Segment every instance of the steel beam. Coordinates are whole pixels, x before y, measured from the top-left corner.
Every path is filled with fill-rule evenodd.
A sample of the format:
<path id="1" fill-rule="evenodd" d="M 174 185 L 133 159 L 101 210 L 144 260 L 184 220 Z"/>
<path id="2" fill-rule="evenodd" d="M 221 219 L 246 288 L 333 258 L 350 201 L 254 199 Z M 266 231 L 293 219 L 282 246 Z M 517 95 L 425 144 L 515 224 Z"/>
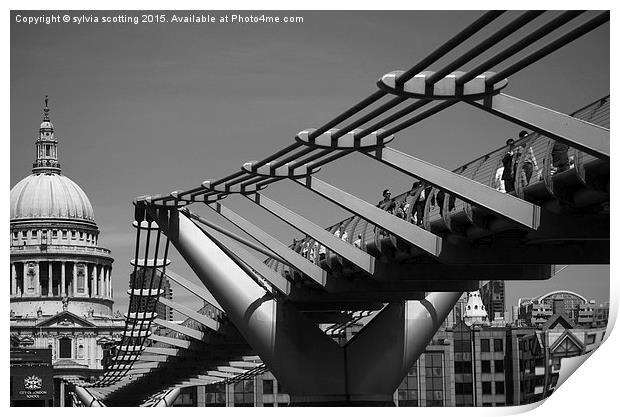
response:
<path id="1" fill-rule="evenodd" d="M 172 356 L 174 357 L 178 355 L 181 351 L 180 349 L 172 348 L 151 347 L 147 346 L 144 350 L 144 353 L 156 354 L 159 355 Z"/>
<path id="2" fill-rule="evenodd" d="M 191 212 L 185 208 L 180 211 L 190 216 L 193 220 L 197 221 L 202 224 L 223 234 L 230 238 L 263 254 L 268 257 L 274 258 L 282 261 L 278 254 L 268 249 L 266 249 L 262 246 L 254 243 L 249 240 L 235 234 L 220 226 L 215 223 L 208 220 L 203 217 Z"/>
<path id="3" fill-rule="evenodd" d="M 391 395 L 398 386 L 424 350 L 460 297 L 461 292 L 435 292 L 428 295 L 425 300 L 391 303 L 385 308 L 364 327 L 364 331 L 359 333 L 345 346 L 347 361 L 347 377 L 351 399 L 363 400 L 368 396 L 376 395 L 379 393 Z M 376 355 L 380 351 L 380 360 Z"/>
<path id="4" fill-rule="evenodd" d="M 253 271 L 245 271 L 252 275 L 255 271 L 271 284 L 272 286 L 285 295 L 289 295 L 291 290 L 291 283 L 283 276 L 274 270 L 268 267 L 265 263 L 258 259 L 252 254 L 233 242 L 229 238 L 226 243 L 222 243 L 220 235 L 219 239 L 211 234 L 208 235 L 215 241 L 220 242 L 229 256 L 237 259 L 253 270 Z"/>
<path id="5" fill-rule="evenodd" d="M 197 341 L 202 341 L 205 335 L 203 332 L 190 328 L 181 324 L 176 323 L 161 319 L 155 318 L 153 323 L 188 336 Z"/>
<path id="6" fill-rule="evenodd" d="M 261 363 L 248 362 L 244 361 L 230 361 L 228 362 L 231 367 L 240 368 L 252 369 L 256 367 L 261 365 Z"/>
<path id="7" fill-rule="evenodd" d="M 223 378 L 231 378 L 237 375 L 234 374 L 225 372 L 210 370 L 206 372 L 207 377 L 208 376 L 211 376 Z"/>
<path id="8" fill-rule="evenodd" d="M 564 143 L 602 159 L 609 160 L 610 156 L 610 130 L 587 122 L 505 94 L 500 94 L 478 101 L 465 101 L 473 106 L 520 125 L 534 130 L 548 137 Z"/>
<path id="9" fill-rule="evenodd" d="M 175 282 L 194 294 L 195 295 L 205 301 L 211 304 L 217 308 L 223 311 L 213 296 L 203 287 L 197 285 L 167 268 L 164 275 Z"/>
<path id="10" fill-rule="evenodd" d="M 174 388 L 168 391 L 155 402 L 152 406 L 153 407 L 168 407 L 172 406 L 172 405 L 180 393 L 181 392 L 180 388 Z"/>
<path id="11" fill-rule="evenodd" d="M 154 334 L 149 336 L 149 339 L 154 341 L 159 342 L 178 347 L 184 349 L 190 349 L 193 344 L 189 341 L 180 339 L 172 337 L 162 336 Z"/>
<path id="12" fill-rule="evenodd" d="M 97 398 L 87 389 L 77 385 L 73 385 L 73 389 L 75 393 L 82 403 L 89 407 L 105 407 L 105 404 Z"/>
<path id="13" fill-rule="evenodd" d="M 162 362 L 155 361 L 153 362 L 137 362 L 132 365 L 131 369 L 153 369 L 161 367 Z"/>
<path id="14" fill-rule="evenodd" d="M 160 355 L 156 354 L 158 355 L 141 355 L 139 359 L 139 361 L 151 362 L 166 363 L 168 362 L 168 356 Z M 135 362 L 138 363 L 140 362 Z"/>
<path id="15" fill-rule="evenodd" d="M 540 207 L 506 193 L 502 193 L 488 186 L 404 153 L 389 147 L 388 147 L 362 153 L 404 173 L 423 180 L 471 204 L 482 207 L 531 229 L 537 229 L 540 223 Z"/>
<path id="16" fill-rule="evenodd" d="M 166 297 L 161 297 L 159 300 L 160 303 L 171 308 L 176 311 L 204 325 L 210 329 L 215 332 L 219 331 L 220 325 L 217 321 L 209 317 L 195 311 L 185 306 L 165 298 Z"/>
<path id="17" fill-rule="evenodd" d="M 285 385 L 301 391 L 308 390 L 312 392 L 328 390 L 340 390 L 344 385 L 342 373 L 342 352 L 339 346 L 289 303 L 279 302 L 264 289 L 251 279 L 242 268 L 231 259 L 199 228 L 189 219 L 175 210 L 161 210 L 157 213 L 149 209 L 168 238 L 224 309 L 231 320 L 244 338 Z"/>
<path id="18" fill-rule="evenodd" d="M 287 246 L 281 242 L 228 208 L 216 202 L 214 205 L 207 205 L 212 209 L 256 239 L 274 251 L 278 253 L 283 260 L 295 268 L 303 273 L 319 285 L 325 286 L 326 282 L 327 272 L 292 250 Z"/>
<path id="19" fill-rule="evenodd" d="M 375 258 L 337 237 L 328 231 L 303 217 L 263 195 L 258 193 L 251 195 L 245 195 L 248 199 L 270 212 L 298 230 L 314 239 L 367 273 L 372 274 L 374 271 Z"/>
<path id="20" fill-rule="evenodd" d="M 224 372 L 231 374 L 243 374 L 249 371 L 247 369 L 243 369 L 237 368 L 230 366 L 217 366 L 216 369 L 217 371 Z"/>
<path id="21" fill-rule="evenodd" d="M 309 189 L 349 211 L 361 217 L 392 234 L 399 237 L 435 257 L 440 254 L 442 245 L 442 239 L 428 231 L 395 216 L 331 185 L 312 176 L 309 176 L 302 180 L 291 180 Z"/>

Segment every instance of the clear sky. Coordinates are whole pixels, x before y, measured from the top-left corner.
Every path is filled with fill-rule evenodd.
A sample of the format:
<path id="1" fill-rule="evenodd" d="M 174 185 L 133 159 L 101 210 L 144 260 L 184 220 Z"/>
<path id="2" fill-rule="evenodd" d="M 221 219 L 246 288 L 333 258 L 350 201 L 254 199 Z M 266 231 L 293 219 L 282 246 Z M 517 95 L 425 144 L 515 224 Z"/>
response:
<path id="1" fill-rule="evenodd" d="M 198 186 L 202 181 L 236 172 L 245 161 L 263 158 L 291 143 L 296 132 L 324 123 L 374 91 L 377 78 L 389 71 L 408 68 L 478 17 L 482 12 L 294 12 L 269 13 L 273 15 L 303 16 L 303 24 L 49 24 L 28 25 L 16 22 L 16 15 L 41 16 L 40 12 L 11 12 L 11 92 L 10 179 L 11 187 L 30 172 L 44 95 L 50 96 L 51 118 L 56 128 L 63 173 L 78 183 L 90 197 L 101 232 L 99 245 L 111 249 L 115 259 L 113 277 L 117 310 L 127 310 L 127 286 L 134 243 L 132 201 L 138 195 L 163 193 Z M 561 111 L 569 113 L 609 93 L 609 26 L 605 25 L 510 78 L 506 93 Z M 461 103 L 399 134 L 392 146 L 447 168 L 454 168 L 500 146 L 520 128 Z M 412 180 L 360 155 L 350 155 L 324 168 L 319 177 L 373 203 L 379 200 L 381 190 L 389 186 L 395 194 L 410 188 Z M 507 285 L 507 305 L 514 304 L 519 297 L 531 297 L 553 289 L 569 289 L 601 302 L 609 299 L 609 267 L 570 267 L 551 281 Z M 281 182 L 270 188 L 267 194 L 318 223 L 326 226 L 350 215 L 292 184 Z M 230 206 L 287 243 L 298 234 L 245 203 L 242 198 L 230 198 Z M 195 280 L 182 258 L 172 253 L 172 269 Z M 189 295 L 175 288 L 175 297 L 179 302 L 196 303 Z M 84 12 L 84 16 L 119 16 L 114 12 Z M 536 20 L 534 28 L 558 14 L 554 11 Z M 518 14 L 510 11 L 496 23 L 504 23 Z M 530 31 L 517 31 L 503 46 Z M 227 13 L 211 12 L 217 18 Z M 588 13 L 575 22 L 592 17 Z M 83 12 L 70 12 L 74 18 Z M 483 35 L 498 27 L 494 24 Z"/>

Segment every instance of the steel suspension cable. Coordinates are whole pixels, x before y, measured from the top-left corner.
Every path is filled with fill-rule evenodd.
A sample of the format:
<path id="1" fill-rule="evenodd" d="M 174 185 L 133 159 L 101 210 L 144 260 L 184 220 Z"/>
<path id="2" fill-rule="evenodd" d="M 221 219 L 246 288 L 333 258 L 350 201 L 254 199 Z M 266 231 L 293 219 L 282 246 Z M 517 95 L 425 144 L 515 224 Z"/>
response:
<path id="1" fill-rule="evenodd" d="M 585 11 L 567 11 L 541 27 L 506 49 L 464 74 L 456 80 L 457 85 L 462 85 L 514 55 L 533 43 L 582 14 Z"/>
<path id="2" fill-rule="evenodd" d="M 514 20 L 458 58 L 453 61 L 442 69 L 436 72 L 426 79 L 426 85 L 432 85 L 453 71 L 459 68 L 507 37 L 544 13 L 544 11 L 529 11 L 524 13 Z"/>
<path id="3" fill-rule="evenodd" d="M 503 70 L 486 80 L 487 85 L 491 85 L 497 81 L 510 76 L 546 56 L 605 23 L 610 20 L 610 12 L 607 11 L 600 14 L 576 28 L 567 33 L 554 41 L 522 59 L 516 63 Z"/>
<path id="4" fill-rule="evenodd" d="M 444 56 L 448 52 L 465 41 L 470 37 L 486 26 L 505 12 L 506 11 L 489 11 L 483 15 L 471 24 L 449 40 L 417 64 L 401 75 L 396 81 L 396 88 L 401 89 L 405 83 L 407 81 Z"/>

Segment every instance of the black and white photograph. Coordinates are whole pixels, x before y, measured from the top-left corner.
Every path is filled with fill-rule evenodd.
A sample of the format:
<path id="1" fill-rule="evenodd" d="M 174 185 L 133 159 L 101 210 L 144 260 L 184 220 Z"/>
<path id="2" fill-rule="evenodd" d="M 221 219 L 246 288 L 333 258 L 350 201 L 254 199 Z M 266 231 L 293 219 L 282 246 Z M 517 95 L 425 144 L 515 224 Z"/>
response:
<path id="1" fill-rule="evenodd" d="M 611 391 L 613 354 L 594 352 L 607 343 L 617 312 L 617 288 L 610 278 L 611 190 L 610 171 L 611 11 L 594 4 L 592 10 L 169 10 L 10 10 L 9 87 L 9 170 L 10 368 L 10 407 L 434 407 L 496 408 L 495 415 L 527 411 L 574 384 L 602 398 L 563 396 L 564 414 L 589 402 L 612 405 Z M 597 377 L 582 377 L 580 372 L 596 363 Z"/>

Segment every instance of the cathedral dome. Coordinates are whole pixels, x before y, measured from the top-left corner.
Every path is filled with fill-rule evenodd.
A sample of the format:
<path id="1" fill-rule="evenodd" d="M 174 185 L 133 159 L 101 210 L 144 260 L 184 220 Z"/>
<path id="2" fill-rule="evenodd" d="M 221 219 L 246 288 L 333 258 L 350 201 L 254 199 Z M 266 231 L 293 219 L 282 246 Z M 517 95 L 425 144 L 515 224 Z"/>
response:
<path id="1" fill-rule="evenodd" d="M 54 173 L 40 173 L 29 175 L 13 187 L 10 192 L 10 220 L 43 219 L 65 219 L 86 221 L 94 223 L 94 214 L 92 206 L 88 198 L 82 189 L 68 177 Z"/>

